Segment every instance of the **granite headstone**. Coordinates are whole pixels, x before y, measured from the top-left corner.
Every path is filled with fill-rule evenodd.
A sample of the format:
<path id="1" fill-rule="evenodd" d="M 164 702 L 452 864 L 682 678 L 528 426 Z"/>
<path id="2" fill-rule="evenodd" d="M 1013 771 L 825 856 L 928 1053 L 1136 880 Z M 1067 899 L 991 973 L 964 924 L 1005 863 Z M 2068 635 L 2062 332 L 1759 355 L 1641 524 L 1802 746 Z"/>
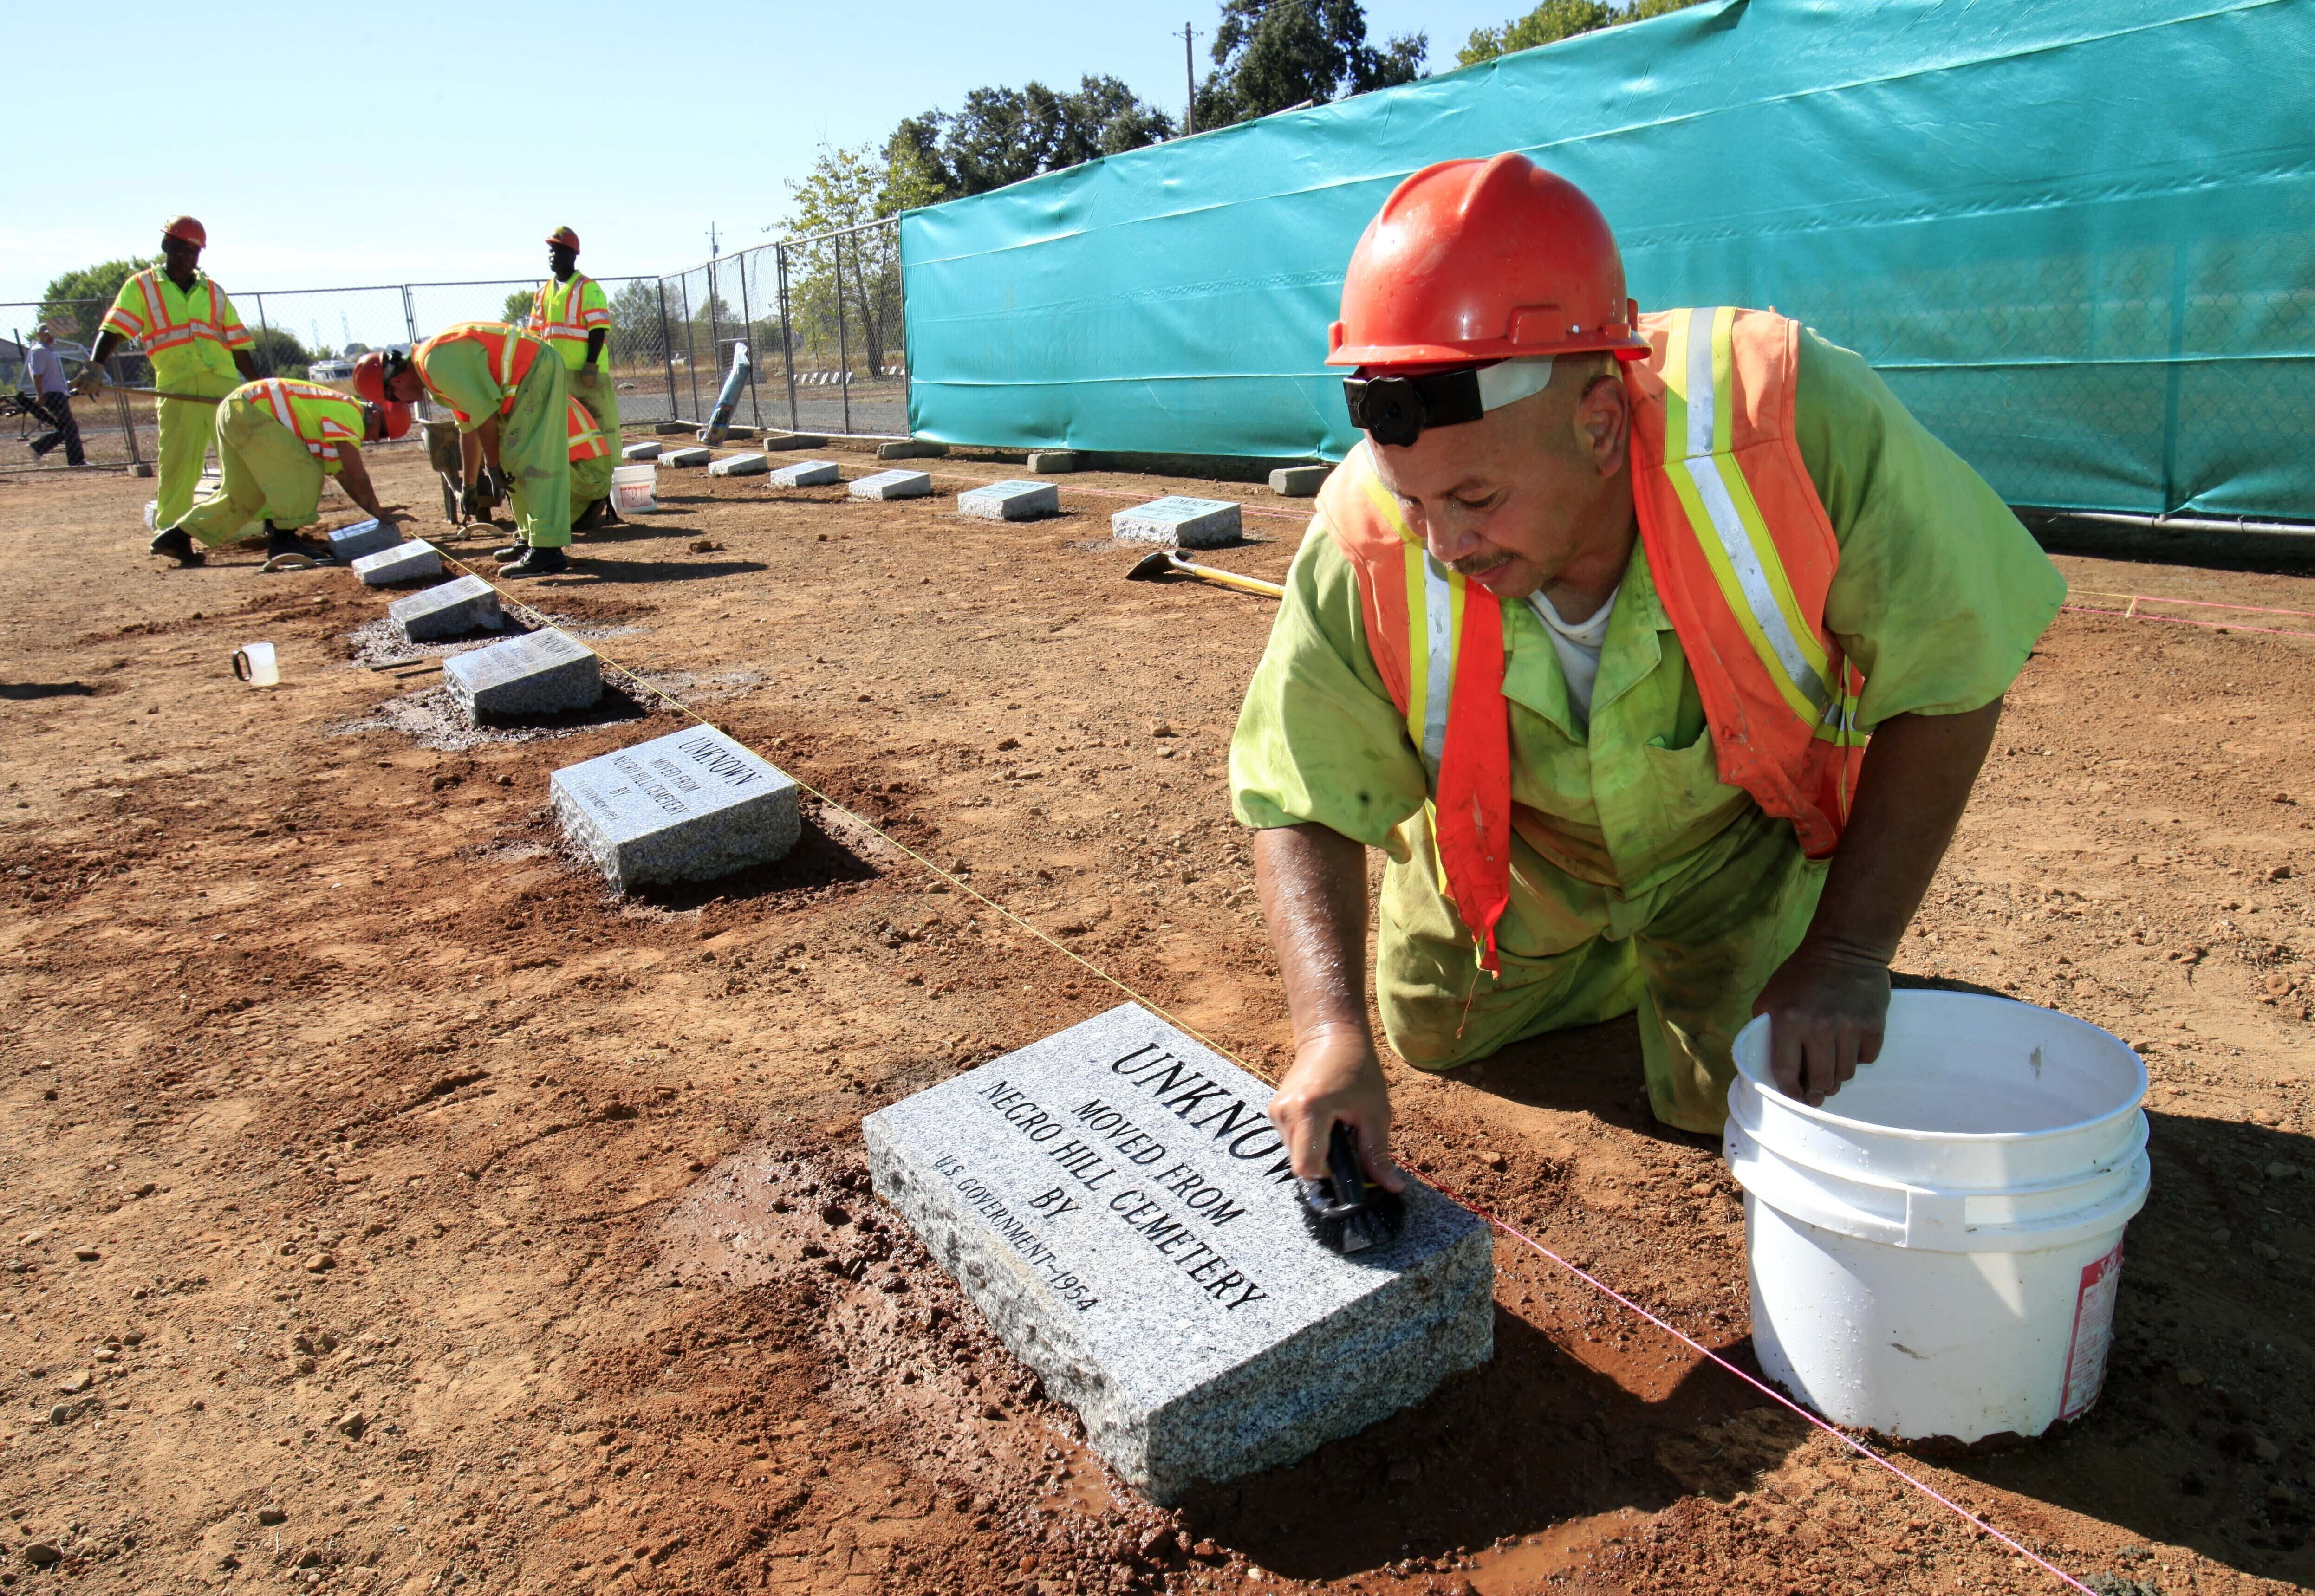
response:
<path id="1" fill-rule="evenodd" d="M 376 587 L 439 577 L 443 570 L 439 551 L 425 540 L 413 540 L 396 544 L 354 559 L 350 567 L 365 585 Z"/>
<path id="2" fill-rule="evenodd" d="M 767 456 L 760 452 L 749 451 L 716 459 L 708 468 L 708 475 L 714 477 L 749 476 L 766 474 L 770 470 Z"/>
<path id="3" fill-rule="evenodd" d="M 1196 1481 L 1220 1481 L 1287 1464 L 1425 1397 L 1442 1379 L 1493 1355 L 1492 1242 L 1482 1220 L 1410 1178 L 1406 1231 L 1397 1242 L 1346 1255 L 1327 1251 L 1306 1233 L 1282 1140 L 1264 1115 L 1272 1089 L 1140 1007 L 1129 1003 L 873 1113 L 863 1123 L 874 1186 L 980 1308 L 1003 1342 L 1083 1419 L 1089 1444 L 1153 1501 L 1170 1503 Z"/>
<path id="4" fill-rule="evenodd" d="M 1269 475 L 1269 485 L 1273 492 L 1282 496 L 1295 497 L 1314 497 L 1320 490 L 1333 469 L 1331 465 L 1319 464 L 1282 467 L 1272 471 Z"/>
<path id="5" fill-rule="evenodd" d="M 888 470 L 856 479 L 849 486 L 849 496 L 862 500 L 886 501 L 927 497 L 932 492 L 932 479 L 927 473 L 902 470 Z"/>
<path id="6" fill-rule="evenodd" d="M 444 664 L 444 678 L 461 705 L 470 725 L 480 726 L 486 718 L 512 718 L 590 708 L 601 696 L 600 661 L 592 651 L 558 628 L 545 628 L 449 658 Z"/>
<path id="7" fill-rule="evenodd" d="M 714 880 L 746 867 L 778 860 L 794 847 L 801 830 L 797 785 L 775 767 L 723 732 L 700 725 L 554 772 L 550 795 L 567 835 L 593 859 L 613 888 L 623 891 L 643 882 Z"/>
<path id="8" fill-rule="evenodd" d="M 713 451 L 703 446 L 684 446 L 666 449 L 658 457 L 660 465 L 676 467 L 690 467 L 708 465 Z"/>
<path id="9" fill-rule="evenodd" d="M 459 636 L 471 632 L 499 629 L 503 622 L 499 593 L 489 582 L 476 575 L 469 574 L 393 601 L 388 607 L 388 616 L 400 628 L 405 641 L 412 643 Z"/>
<path id="10" fill-rule="evenodd" d="M 399 527 L 370 519 L 333 531 L 327 535 L 326 543 L 335 561 L 341 564 L 350 564 L 356 559 L 393 546 L 402 540 Z"/>
<path id="11" fill-rule="evenodd" d="M 840 476 L 839 466 L 834 462 L 814 460 L 797 463 L 772 471 L 768 479 L 773 484 L 785 487 L 798 487 L 825 485 L 837 483 Z"/>
<path id="12" fill-rule="evenodd" d="M 666 446 L 655 440 L 644 440 L 625 445 L 621 451 L 623 459 L 632 462 L 650 461 L 659 458 Z"/>
<path id="13" fill-rule="evenodd" d="M 1216 547 L 1237 542 L 1242 535 L 1241 508 L 1237 502 L 1182 496 L 1169 496 L 1113 513 L 1113 535 L 1121 539 L 1194 548 Z"/>
<path id="14" fill-rule="evenodd" d="M 995 520 L 1025 520 L 1059 513 L 1057 484 L 1010 479 L 959 493 L 956 509 L 965 516 Z"/>

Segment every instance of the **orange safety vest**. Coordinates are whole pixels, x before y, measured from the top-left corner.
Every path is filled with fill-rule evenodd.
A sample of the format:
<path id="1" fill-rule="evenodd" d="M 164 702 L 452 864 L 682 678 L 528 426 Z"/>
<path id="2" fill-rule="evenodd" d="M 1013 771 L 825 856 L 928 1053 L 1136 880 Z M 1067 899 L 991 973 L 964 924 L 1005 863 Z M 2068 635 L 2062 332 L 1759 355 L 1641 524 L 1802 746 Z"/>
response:
<path id="1" fill-rule="evenodd" d="M 612 452 L 610 442 L 597 423 L 592 414 L 581 402 L 573 398 L 567 401 L 567 433 L 569 444 L 568 458 L 572 463 L 607 457 Z"/>
<path id="2" fill-rule="evenodd" d="M 1849 816 L 1863 749 L 1853 719 L 1864 680 L 1824 625 L 1824 604 L 1839 560 L 1839 543 L 1791 432 L 1798 367 L 1798 324 L 1770 313 L 1725 307 L 1653 313 L 1640 321 L 1652 352 L 1623 371 L 1632 403 L 1631 477 L 1640 537 L 1665 610 L 1688 657 L 1713 739 L 1720 780 L 1748 792 L 1766 812 L 1789 820 L 1807 856 L 1829 856 Z M 1480 947 L 1482 968 L 1497 971 L 1493 930 L 1509 901 L 1511 776 L 1501 611 L 1494 595 L 1430 558 L 1361 445 L 1322 491 L 1318 515 L 1356 570 L 1370 652 L 1432 776 L 1431 815 L 1444 884 Z"/>
<path id="3" fill-rule="evenodd" d="M 519 384 L 540 355 L 554 355 L 551 348 L 539 338 L 502 323 L 474 322 L 451 325 L 417 347 L 411 359 L 424 380 L 428 358 L 436 347 L 450 341 L 474 341 L 484 349 L 495 380 L 505 395 L 498 410 L 501 416 L 512 412 Z"/>
<path id="4" fill-rule="evenodd" d="M 340 444 L 359 445 L 365 435 L 362 405 L 339 390 L 306 381 L 276 377 L 247 383 L 228 395 L 229 400 L 263 405 L 275 421 L 296 435 L 316 458 L 333 466 L 341 460 Z"/>

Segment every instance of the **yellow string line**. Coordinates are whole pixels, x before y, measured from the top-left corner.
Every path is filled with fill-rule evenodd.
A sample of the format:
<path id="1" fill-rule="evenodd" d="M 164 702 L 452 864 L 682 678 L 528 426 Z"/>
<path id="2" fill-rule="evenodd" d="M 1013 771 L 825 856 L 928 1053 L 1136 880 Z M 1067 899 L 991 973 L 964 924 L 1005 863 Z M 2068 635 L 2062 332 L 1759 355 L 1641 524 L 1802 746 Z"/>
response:
<path id="1" fill-rule="evenodd" d="M 1268 1073 L 1086 958 L 1002 904 L 991 899 L 853 811 L 841 804 L 762 752 L 750 747 L 749 750 L 776 767 L 803 791 L 879 838 L 960 892 L 973 899 L 1169 1023 L 1273 1086 L 1278 1083 Z M 640 691 L 650 694 L 701 725 L 726 736 L 732 735 L 589 642 L 590 651 Z M 454 555 L 444 553 L 445 563 L 483 581 L 501 595 L 501 602 L 540 628 L 553 626 L 551 619 L 537 608 L 512 597 L 500 585 Z"/>

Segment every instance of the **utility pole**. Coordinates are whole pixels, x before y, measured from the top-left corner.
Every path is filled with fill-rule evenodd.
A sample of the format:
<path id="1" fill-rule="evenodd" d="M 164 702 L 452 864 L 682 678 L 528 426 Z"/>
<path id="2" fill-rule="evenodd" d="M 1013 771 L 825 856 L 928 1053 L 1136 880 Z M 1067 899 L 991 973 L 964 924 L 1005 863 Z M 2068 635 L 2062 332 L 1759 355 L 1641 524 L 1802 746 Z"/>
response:
<path id="1" fill-rule="evenodd" d="M 711 249 L 711 258 L 720 257 L 720 244 L 715 224 L 711 222 L 709 235 Z"/>
<path id="2" fill-rule="evenodd" d="M 1184 43 L 1185 80 L 1187 93 L 1184 128 L 1185 137 L 1195 134 L 1194 103 L 1195 89 L 1193 32 L 1191 25 L 1185 22 L 1184 32 Z"/>

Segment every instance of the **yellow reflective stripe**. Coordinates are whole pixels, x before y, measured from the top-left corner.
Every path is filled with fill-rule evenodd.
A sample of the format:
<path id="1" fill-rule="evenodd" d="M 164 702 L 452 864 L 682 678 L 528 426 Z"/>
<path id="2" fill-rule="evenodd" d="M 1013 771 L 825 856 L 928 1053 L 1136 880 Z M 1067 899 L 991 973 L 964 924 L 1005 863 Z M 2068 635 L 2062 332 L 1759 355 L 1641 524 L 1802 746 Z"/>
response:
<path id="1" fill-rule="evenodd" d="M 1425 710 L 1428 700 L 1429 661 L 1427 649 L 1414 646 L 1415 640 L 1425 634 L 1424 591 L 1425 555 L 1421 547 L 1409 544 L 1402 545 L 1405 566 L 1405 589 L 1408 611 L 1407 622 L 1409 683 L 1404 717 L 1410 740 L 1420 750 L 1424 740 Z"/>
<path id="2" fill-rule="evenodd" d="M 1727 452 L 1731 433 L 1730 341 L 1733 310 L 1725 307 L 1714 315 L 1707 337 L 1698 339 L 1691 313 L 1679 313 L 1670 332 L 1665 365 L 1668 393 L 1677 373 L 1681 390 L 1677 409 L 1668 399 L 1663 466 L 1729 608 L 1793 712 L 1805 723 L 1817 723 L 1832 696 L 1823 652 L 1810 627 L 1792 625 L 1790 589 L 1779 557 L 1742 474 Z"/>

